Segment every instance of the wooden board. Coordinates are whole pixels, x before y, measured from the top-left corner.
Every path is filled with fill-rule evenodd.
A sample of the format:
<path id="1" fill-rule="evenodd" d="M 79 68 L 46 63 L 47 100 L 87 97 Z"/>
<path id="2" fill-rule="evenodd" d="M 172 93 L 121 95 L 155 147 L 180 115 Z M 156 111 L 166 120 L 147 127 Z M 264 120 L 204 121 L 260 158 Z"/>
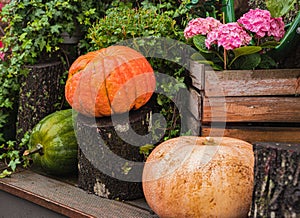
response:
<path id="1" fill-rule="evenodd" d="M 29 170 L 24 170 L 14 174 L 9 178 L 0 179 L 0 190 L 7 192 L 21 198 L 69 217 L 93 217 L 106 218 L 115 217 L 130 218 L 134 217 L 149 218 L 157 217 L 149 208 L 149 210 L 141 205 L 137 207 L 134 202 L 130 205 L 124 202 L 106 199 L 87 192 L 73 185 L 41 175 Z"/>
<path id="2" fill-rule="evenodd" d="M 205 96 L 213 97 L 214 96 L 257 96 L 288 95 L 295 95 L 300 94 L 300 69 L 274 69 L 270 70 L 257 70 L 253 71 L 249 70 L 212 71 L 205 71 Z"/>
<path id="3" fill-rule="evenodd" d="M 252 143 L 257 142 L 274 142 L 274 141 L 278 142 L 295 143 L 300 142 L 300 127 L 272 127 L 254 126 L 250 126 L 244 125 L 246 126 L 227 126 L 226 129 L 215 129 L 216 132 L 222 134 L 224 136 L 236 138 Z M 202 136 L 210 136 L 211 130 L 211 126 L 202 126 Z"/>
<path id="4" fill-rule="evenodd" d="M 290 123 L 288 122 L 296 123 L 300 123 L 300 97 L 291 97 L 279 96 L 277 97 L 237 97 L 215 98 L 209 98 L 205 97 L 203 100 L 203 112 L 202 121 L 203 123 L 216 122 L 276 122 Z"/>

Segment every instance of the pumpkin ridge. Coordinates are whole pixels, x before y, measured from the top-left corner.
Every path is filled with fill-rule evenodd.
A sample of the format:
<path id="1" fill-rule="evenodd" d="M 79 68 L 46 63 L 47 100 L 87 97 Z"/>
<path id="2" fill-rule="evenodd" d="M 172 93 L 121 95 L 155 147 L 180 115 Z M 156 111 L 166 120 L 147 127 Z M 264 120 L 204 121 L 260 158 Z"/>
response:
<path id="1" fill-rule="evenodd" d="M 93 91 L 91 82 L 92 80 L 93 73 L 89 72 L 91 73 L 85 75 L 86 79 L 87 79 L 86 84 L 89 84 L 87 85 L 86 85 L 82 83 L 80 84 L 87 87 L 84 88 L 88 89 L 88 93 L 93 93 L 84 97 L 86 97 L 85 99 L 81 94 L 80 97 L 79 101 L 80 107 L 81 109 L 84 114 L 89 114 L 89 111 L 95 111 L 95 109 L 93 109 L 93 102 L 95 102 L 95 99 L 93 99 L 94 94 Z M 92 68 L 92 72 L 96 70 L 96 68 L 93 62 L 88 62 L 90 63 L 86 66 L 89 67 L 89 68 L 85 68 L 85 70 L 82 72 L 85 73 L 86 69 L 89 69 L 91 66 Z M 87 103 L 87 99 L 88 97 L 90 102 L 91 103 Z M 93 58 L 93 59 L 94 60 L 96 57 Z M 89 107 L 91 108 L 86 108 Z"/>
<path id="2" fill-rule="evenodd" d="M 78 77 L 74 81 L 70 80 L 67 80 L 66 91 L 66 98 L 72 107 L 85 115 L 98 117 L 107 116 L 118 113 L 123 113 L 132 109 L 137 109 L 147 103 L 155 89 L 155 79 L 153 69 L 145 57 L 134 49 L 124 46 L 111 46 L 111 47 L 100 49 L 100 52 L 90 58 L 89 62 L 86 60 L 80 64 L 84 65 L 78 73 L 82 73 L 80 83 Z M 80 89 L 77 93 L 76 97 L 74 93 L 76 89 Z M 72 97 L 74 102 L 69 99 Z"/>
<path id="3" fill-rule="evenodd" d="M 103 74 L 104 78 L 104 89 L 106 94 L 104 95 L 107 96 L 108 103 L 110 108 L 113 113 L 115 113 L 113 106 L 112 108 L 112 103 L 110 98 L 109 95 L 107 80 L 110 75 L 111 77 L 111 73 L 110 72 L 107 76 L 106 73 L 106 71 L 104 70 L 105 73 Z M 103 63 L 105 62 L 103 58 L 102 61 L 103 59 Z M 117 62 L 117 60 L 113 60 L 116 62 Z"/>
<path id="4" fill-rule="evenodd" d="M 126 81 L 122 83 L 122 87 L 121 87 L 116 91 L 116 95 L 117 94 L 119 90 L 126 92 L 125 95 L 125 96 L 129 96 L 129 92 L 126 84 L 128 84 L 128 82 L 133 80 L 134 81 L 134 85 L 132 87 L 135 89 L 133 93 L 134 93 L 134 100 L 129 106 L 129 110 L 132 109 L 133 106 L 131 105 L 134 105 L 134 102 L 137 97 L 136 89 L 137 85 L 135 79 L 134 80 L 135 75 L 132 74 L 133 68 L 132 66 L 132 62 L 138 60 L 136 59 L 140 59 L 139 58 L 132 60 L 132 59 L 128 61 L 126 59 L 128 58 L 121 56 L 120 57 L 121 61 L 122 59 L 122 64 L 116 68 L 116 70 L 120 70 L 120 68 L 126 68 L 128 73 L 122 73 L 123 79 L 121 80 Z"/>

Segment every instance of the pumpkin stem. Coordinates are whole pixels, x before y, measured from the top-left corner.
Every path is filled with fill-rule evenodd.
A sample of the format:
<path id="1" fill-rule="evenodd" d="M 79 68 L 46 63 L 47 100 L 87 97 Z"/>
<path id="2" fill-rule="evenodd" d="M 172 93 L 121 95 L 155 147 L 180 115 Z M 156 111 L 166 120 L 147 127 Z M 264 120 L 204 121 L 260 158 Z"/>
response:
<path id="1" fill-rule="evenodd" d="M 38 143 L 36 146 L 37 147 L 35 147 L 30 150 L 25 150 L 23 154 L 23 156 L 27 156 L 38 152 L 40 155 L 43 155 L 42 148 L 43 150 L 43 145 L 42 145 Z"/>
<path id="2" fill-rule="evenodd" d="M 206 137 L 203 143 L 203 145 L 217 145 L 218 143 L 213 139 L 215 138 L 207 137 Z"/>

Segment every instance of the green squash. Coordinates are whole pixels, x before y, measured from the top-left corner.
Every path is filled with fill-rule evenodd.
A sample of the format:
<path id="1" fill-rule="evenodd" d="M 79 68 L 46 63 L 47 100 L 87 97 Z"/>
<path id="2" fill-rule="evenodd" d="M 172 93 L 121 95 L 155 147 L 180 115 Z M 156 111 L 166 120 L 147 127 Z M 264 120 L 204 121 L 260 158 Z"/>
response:
<path id="1" fill-rule="evenodd" d="M 73 124 L 72 109 L 68 109 L 55 112 L 47 116 L 40 121 L 33 129 L 30 137 L 29 144 L 29 148 L 28 152 L 31 156 L 33 161 L 33 165 L 42 170 L 43 172 L 54 175 L 67 175 L 73 173 L 77 173 L 77 165 L 78 161 L 77 157 L 78 151 L 78 146 L 77 141 L 74 130 Z"/>

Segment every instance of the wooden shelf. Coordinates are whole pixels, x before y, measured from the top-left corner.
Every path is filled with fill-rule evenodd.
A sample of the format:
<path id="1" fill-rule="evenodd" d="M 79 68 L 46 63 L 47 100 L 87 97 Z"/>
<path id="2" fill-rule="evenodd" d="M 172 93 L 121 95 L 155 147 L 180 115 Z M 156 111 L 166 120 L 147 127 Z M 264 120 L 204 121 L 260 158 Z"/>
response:
<path id="1" fill-rule="evenodd" d="M 0 190 L 4 191 L 22 199 L 23 199 L 68 217 L 104 217 L 102 218 L 119 217 L 125 218 L 127 217 L 152 218 L 157 217 L 151 210 L 146 203 L 144 199 L 140 199 L 132 201 L 124 202 L 102 198 L 93 194 L 90 194 L 72 184 L 72 182 L 63 182 L 34 172 L 30 170 L 22 170 L 19 172 L 15 173 L 11 176 L 0 180 Z"/>

